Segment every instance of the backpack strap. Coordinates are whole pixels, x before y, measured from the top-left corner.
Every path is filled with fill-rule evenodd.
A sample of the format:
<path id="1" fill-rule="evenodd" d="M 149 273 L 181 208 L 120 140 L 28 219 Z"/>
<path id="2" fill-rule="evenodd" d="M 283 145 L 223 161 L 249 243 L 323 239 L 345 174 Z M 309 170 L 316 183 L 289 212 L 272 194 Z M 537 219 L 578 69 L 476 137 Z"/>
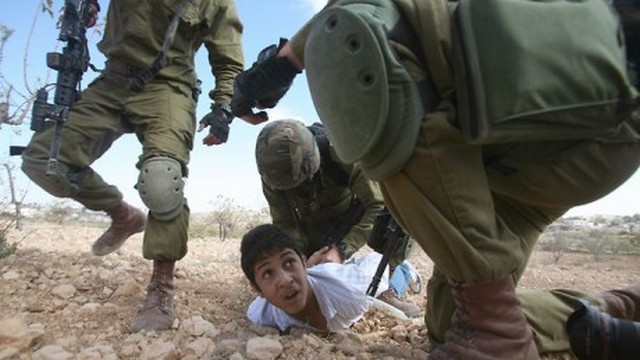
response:
<path id="1" fill-rule="evenodd" d="M 329 140 L 327 136 L 326 130 L 323 124 L 317 122 L 307 127 L 311 131 L 318 146 L 321 158 L 321 164 L 320 169 L 322 172 L 323 176 L 327 176 L 338 184 L 347 187 L 349 184 L 350 175 L 333 159 L 331 152 Z"/>

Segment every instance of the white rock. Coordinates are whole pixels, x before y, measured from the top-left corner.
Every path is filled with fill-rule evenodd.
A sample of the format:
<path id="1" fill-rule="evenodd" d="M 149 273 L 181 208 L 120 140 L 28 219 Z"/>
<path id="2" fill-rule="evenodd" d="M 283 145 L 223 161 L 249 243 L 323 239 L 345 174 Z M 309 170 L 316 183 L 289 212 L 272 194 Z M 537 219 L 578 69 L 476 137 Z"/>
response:
<path id="1" fill-rule="evenodd" d="M 67 351 L 61 346 L 57 345 L 47 345 L 37 351 L 33 353 L 33 360 L 62 360 L 71 359 L 74 355 Z"/>
<path id="2" fill-rule="evenodd" d="M 51 290 L 52 294 L 62 299 L 69 299 L 73 296 L 74 296 L 76 292 L 76 288 L 73 286 L 69 284 L 63 284 L 55 287 Z"/>
<path id="3" fill-rule="evenodd" d="M 32 328 L 28 327 L 24 320 L 18 317 L 0 319 L 0 350 L 11 347 L 23 351 L 28 349 L 36 344 L 39 339 L 43 336 L 44 332 L 41 328 L 36 327 Z"/>
<path id="4" fill-rule="evenodd" d="M 193 350 L 195 355 L 199 358 L 201 358 L 213 351 L 215 348 L 215 343 L 211 339 L 204 337 L 200 337 L 195 340 L 187 345 L 187 348 Z"/>
<path id="5" fill-rule="evenodd" d="M 201 316 L 197 315 L 183 321 L 181 326 L 188 335 L 197 337 L 205 335 L 210 338 L 212 338 L 219 334 L 220 331 L 215 328 L 214 324 L 204 319 Z"/>
<path id="6" fill-rule="evenodd" d="M 19 279 L 20 277 L 19 273 L 13 270 L 9 270 L 2 275 L 3 279 L 8 281 L 15 280 Z"/>
<path id="7" fill-rule="evenodd" d="M 270 338 L 264 337 L 255 337 L 250 339 L 249 339 L 246 345 L 246 353 L 248 359 L 263 360 L 272 360 L 277 358 L 283 351 L 283 347 L 278 340 Z"/>
<path id="8" fill-rule="evenodd" d="M 143 348 L 140 358 L 142 360 L 176 360 L 179 358 L 174 344 L 169 342 L 165 342 L 159 340 L 154 342 Z"/>

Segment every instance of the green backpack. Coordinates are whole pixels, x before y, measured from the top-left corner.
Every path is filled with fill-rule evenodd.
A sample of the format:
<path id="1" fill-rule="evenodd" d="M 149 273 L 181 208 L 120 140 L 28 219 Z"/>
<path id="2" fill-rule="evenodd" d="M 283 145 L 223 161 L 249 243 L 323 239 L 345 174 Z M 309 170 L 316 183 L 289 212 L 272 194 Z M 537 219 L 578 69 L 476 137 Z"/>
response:
<path id="1" fill-rule="evenodd" d="M 453 62 L 456 85 L 457 121 L 465 136 L 472 143 L 486 144 L 525 141 L 538 141 L 591 138 L 614 130 L 629 117 L 638 104 L 638 94 L 632 85 L 627 71 L 624 44 L 618 17 L 604 0 L 460 0 L 452 13 Z"/>

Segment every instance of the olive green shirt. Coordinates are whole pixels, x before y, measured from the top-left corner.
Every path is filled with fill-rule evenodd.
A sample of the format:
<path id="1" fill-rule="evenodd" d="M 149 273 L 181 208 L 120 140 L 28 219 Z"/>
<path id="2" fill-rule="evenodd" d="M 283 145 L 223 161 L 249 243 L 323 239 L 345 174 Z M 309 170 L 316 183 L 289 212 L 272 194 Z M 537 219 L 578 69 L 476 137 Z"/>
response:
<path id="1" fill-rule="evenodd" d="M 293 189 L 285 190 L 272 189 L 262 182 L 263 192 L 269 204 L 273 224 L 284 230 L 287 234 L 297 240 L 302 245 L 302 249 L 307 256 L 327 245 L 327 237 L 341 232 L 340 229 L 347 225 L 346 234 L 342 239 L 333 239 L 349 245 L 350 250 L 355 251 L 366 244 L 377 214 L 384 206 L 381 192 L 377 183 L 367 180 L 359 167 L 338 163 L 341 168 L 345 170 L 348 175 L 348 183 L 341 183 L 327 174 L 323 165 L 313 178 Z M 365 210 L 364 214 L 355 225 L 349 227 L 345 222 L 351 203 L 355 199 L 361 202 Z M 337 162 L 334 155 L 330 161 Z"/>
<path id="2" fill-rule="evenodd" d="M 237 13 L 233 0 L 188 0 L 180 19 L 175 38 L 167 54 L 168 65 L 157 74 L 155 78 L 185 83 L 191 87 L 195 86 L 197 77 L 194 64 L 195 54 L 203 43 L 207 49 L 209 61 L 215 81 L 215 88 L 210 94 L 211 99 L 218 103 L 226 104 L 230 102 L 233 92 L 233 82 L 236 75 L 242 71 L 244 66 L 241 39 L 243 27 Z M 130 66 L 146 69 L 151 65 L 161 51 L 168 27 L 181 0 L 110 0 L 103 40 L 97 46 L 106 57 L 108 63 L 111 59 L 123 62 Z"/>

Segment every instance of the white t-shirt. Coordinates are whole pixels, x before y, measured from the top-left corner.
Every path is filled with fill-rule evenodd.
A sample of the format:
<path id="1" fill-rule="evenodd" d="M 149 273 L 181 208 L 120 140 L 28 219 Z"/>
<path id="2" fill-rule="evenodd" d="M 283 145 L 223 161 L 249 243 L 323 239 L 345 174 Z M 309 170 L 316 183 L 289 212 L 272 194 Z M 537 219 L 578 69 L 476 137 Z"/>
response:
<path id="1" fill-rule="evenodd" d="M 307 276 L 311 289 L 315 294 L 330 331 L 336 331 L 348 328 L 365 314 L 373 300 L 366 294 L 382 256 L 375 251 L 354 259 L 351 259 L 343 264 L 331 263 L 323 263 L 307 269 Z M 306 328 L 311 328 L 311 326 L 294 318 L 271 304 L 264 297 L 259 296 L 248 306 L 247 317 L 252 323 L 263 326 L 269 326 L 277 328 L 281 331 L 285 331 L 292 326 Z M 388 267 L 380 280 L 376 296 L 388 289 Z"/>

